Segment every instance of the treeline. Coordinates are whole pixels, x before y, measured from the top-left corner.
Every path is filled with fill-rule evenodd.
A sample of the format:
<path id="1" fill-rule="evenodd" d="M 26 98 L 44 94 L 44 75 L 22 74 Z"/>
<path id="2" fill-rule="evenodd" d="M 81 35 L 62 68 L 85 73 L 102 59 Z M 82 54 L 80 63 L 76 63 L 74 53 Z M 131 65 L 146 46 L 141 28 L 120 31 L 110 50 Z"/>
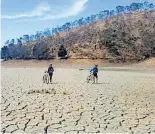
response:
<path id="1" fill-rule="evenodd" d="M 67 52 L 66 48 L 62 45 L 60 44 L 59 46 L 55 46 L 55 48 L 51 48 L 48 42 L 49 41 L 44 40 L 40 40 L 38 41 L 24 45 L 14 45 L 4 46 L 1 50 L 1 58 L 6 60 L 11 59 L 35 59 L 40 60 L 44 59 L 45 60 L 52 59 L 57 57 L 64 58 L 68 58 L 67 56 Z"/>

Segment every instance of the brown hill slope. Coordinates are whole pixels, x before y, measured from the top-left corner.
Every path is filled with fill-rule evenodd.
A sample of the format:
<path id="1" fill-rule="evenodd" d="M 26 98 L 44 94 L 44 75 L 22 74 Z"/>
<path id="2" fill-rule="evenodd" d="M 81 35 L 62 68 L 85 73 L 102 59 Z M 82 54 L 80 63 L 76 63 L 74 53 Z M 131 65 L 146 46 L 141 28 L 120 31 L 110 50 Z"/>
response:
<path id="1" fill-rule="evenodd" d="M 110 61 L 119 61 L 123 62 L 132 61 L 140 61 L 155 56 L 155 11 L 145 11 L 141 12 L 136 12 L 123 14 L 109 18 L 103 21 L 99 21 L 91 24 L 76 28 L 74 28 L 68 31 L 57 34 L 57 35 L 46 38 L 43 38 L 39 41 L 32 42 L 21 46 L 17 46 L 11 51 L 15 54 L 14 49 L 16 50 L 16 57 L 25 59 L 29 58 L 42 59 L 47 59 L 57 57 L 60 45 L 64 45 L 66 47 L 68 54 L 70 58 L 79 58 L 102 59 L 110 59 Z"/>

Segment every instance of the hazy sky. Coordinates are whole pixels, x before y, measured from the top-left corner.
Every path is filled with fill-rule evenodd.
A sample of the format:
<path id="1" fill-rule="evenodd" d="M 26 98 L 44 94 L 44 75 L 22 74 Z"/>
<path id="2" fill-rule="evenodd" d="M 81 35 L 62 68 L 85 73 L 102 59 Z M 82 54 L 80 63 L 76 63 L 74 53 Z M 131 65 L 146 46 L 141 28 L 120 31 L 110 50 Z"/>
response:
<path id="1" fill-rule="evenodd" d="M 69 21 L 73 21 L 81 17 L 85 17 L 90 15 L 92 14 L 96 14 L 101 11 L 107 9 L 114 9 L 118 5 L 128 5 L 132 3 L 133 2 L 142 2 L 145 0 L 2 0 L 2 13 L 1 17 L 2 23 L 2 46 L 4 42 L 5 41 L 9 39 L 16 38 L 17 38 L 23 35 L 24 34 L 33 34 L 37 31 L 43 30 L 46 28 L 52 28 L 58 26 L 56 25 L 61 25 Z M 155 0 L 148 0 L 151 2 L 155 1 Z"/>

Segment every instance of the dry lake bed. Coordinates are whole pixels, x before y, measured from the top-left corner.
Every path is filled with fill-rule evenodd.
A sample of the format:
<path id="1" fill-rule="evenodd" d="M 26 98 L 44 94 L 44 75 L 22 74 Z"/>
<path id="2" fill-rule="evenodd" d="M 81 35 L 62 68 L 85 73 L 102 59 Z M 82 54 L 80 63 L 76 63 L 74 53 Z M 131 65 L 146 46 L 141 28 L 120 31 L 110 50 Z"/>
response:
<path id="1" fill-rule="evenodd" d="M 144 133 L 155 133 L 155 71 L 152 71 L 145 69 L 145 71 L 135 71 L 133 70 L 117 68 L 105 69 L 99 71 L 99 79 L 98 84 L 87 83 L 86 78 L 89 74 L 89 70 L 80 70 L 76 68 L 55 68 L 53 80 L 53 84 L 44 84 L 42 81 L 42 77 L 46 69 L 43 67 L 37 68 L 39 67 L 17 67 L 2 67 L 1 82 L 1 132 L 4 133 L 73 133 Z"/>

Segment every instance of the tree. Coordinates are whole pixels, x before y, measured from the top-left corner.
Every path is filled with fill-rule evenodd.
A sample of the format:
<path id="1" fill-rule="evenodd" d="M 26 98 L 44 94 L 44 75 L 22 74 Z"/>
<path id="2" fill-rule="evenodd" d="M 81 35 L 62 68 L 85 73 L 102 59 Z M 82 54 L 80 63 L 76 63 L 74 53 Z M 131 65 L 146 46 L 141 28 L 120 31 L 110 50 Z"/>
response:
<path id="1" fill-rule="evenodd" d="M 66 47 L 65 49 L 63 45 L 62 44 L 59 48 L 58 55 L 58 57 L 62 57 L 62 58 L 66 56 L 67 54 Z"/>
<path id="2" fill-rule="evenodd" d="M 148 6 L 148 8 L 152 10 L 153 9 L 155 9 L 155 7 L 151 2 Z"/>
<path id="3" fill-rule="evenodd" d="M 144 8 L 143 3 L 138 3 L 138 9 L 142 11 L 143 9 L 144 11 Z"/>
<path id="4" fill-rule="evenodd" d="M 78 21 L 76 20 L 72 23 L 72 27 L 77 27 L 78 25 Z"/>
<path id="5" fill-rule="evenodd" d="M 44 36 L 48 37 L 49 35 L 50 37 L 51 33 L 49 29 L 50 28 L 48 28 L 44 30 Z"/>
<path id="6" fill-rule="evenodd" d="M 41 31 L 37 31 L 35 35 L 35 39 L 37 40 L 41 39 L 42 35 L 42 32 Z"/>
<path id="7" fill-rule="evenodd" d="M 101 11 L 98 16 L 99 20 L 102 20 L 104 16 L 103 12 Z"/>
<path id="8" fill-rule="evenodd" d="M 131 11 L 135 11 L 139 9 L 138 3 L 133 3 L 130 5 Z"/>
<path id="9" fill-rule="evenodd" d="M 109 14 L 111 15 L 109 16 L 114 16 L 115 14 L 115 10 L 111 10 Z"/>
<path id="10" fill-rule="evenodd" d="M 30 35 L 29 38 L 30 43 L 31 42 L 35 40 L 35 35 Z"/>
<path id="11" fill-rule="evenodd" d="M 19 38 L 22 43 L 24 43 L 24 41 L 23 37 L 21 37 Z"/>
<path id="12" fill-rule="evenodd" d="M 12 39 L 9 44 L 10 45 L 14 45 L 15 41 L 16 40 Z"/>
<path id="13" fill-rule="evenodd" d="M 131 11 L 131 7 L 129 6 L 125 6 L 125 10 L 128 12 L 130 12 Z"/>
<path id="14" fill-rule="evenodd" d="M 17 57 L 17 53 L 16 48 L 12 42 L 10 45 L 9 43 L 8 50 L 8 56 L 11 60 L 12 59 Z"/>
<path id="15" fill-rule="evenodd" d="M 23 38 L 26 43 L 27 43 L 31 40 L 29 40 L 29 35 L 23 35 Z"/>
<path id="16" fill-rule="evenodd" d="M 91 15 L 91 22 L 97 21 L 96 20 L 96 15 Z"/>
<path id="17" fill-rule="evenodd" d="M 120 14 L 118 13 L 123 13 L 125 11 L 125 7 L 123 6 L 117 6 L 116 9 L 117 13 Z"/>
<path id="18" fill-rule="evenodd" d="M 62 32 L 63 31 L 62 27 L 59 27 L 58 25 L 57 30 L 58 28 L 58 32 Z"/>
<path id="19" fill-rule="evenodd" d="M 21 40 L 17 38 L 17 45 L 20 46 L 22 45 L 22 41 Z"/>
<path id="20" fill-rule="evenodd" d="M 33 48 L 33 54 L 34 58 L 39 59 L 47 59 L 48 57 L 48 53 L 50 49 L 49 48 L 47 43 L 43 41 L 40 41 L 36 43 Z"/>
<path id="21" fill-rule="evenodd" d="M 7 40 L 4 44 L 7 46 L 9 44 L 9 40 Z"/>
<path id="22" fill-rule="evenodd" d="M 69 22 L 65 23 L 65 26 L 67 30 L 70 30 L 71 28 L 71 24 L 72 23 Z"/>
<path id="23" fill-rule="evenodd" d="M 101 11 L 99 14 L 99 18 L 101 19 L 105 19 L 108 15 L 109 17 L 110 13 L 109 10 L 103 10 L 105 11 Z"/>
<path id="24" fill-rule="evenodd" d="M 85 21 L 87 24 L 91 22 L 91 17 L 87 16 L 89 17 L 85 18 Z"/>
<path id="25" fill-rule="evenodd" d="M 5 46 L 1 48 L 1 58 L 5 60 L 9 59 L 8 58 L 8 48 L 9 47 Z"/>
<path id="26" fill-rule="evenodd" d="M 149 9 L 149 2 L 147 1 L 145 1 L 143 5 L 144 5 L 144 9 L 147 10 Z"/>
<path id="27" fill-rule="evenodd" d="M 78 25 L 80 26 L 84 24 L 84 22 L 83 17 L 78 20 Z"/>
<path id="28" fill-rule="evenodd" d="M 56 32 L 55 28 L 52 28 L 52 34 L 53 36 Z"/>

